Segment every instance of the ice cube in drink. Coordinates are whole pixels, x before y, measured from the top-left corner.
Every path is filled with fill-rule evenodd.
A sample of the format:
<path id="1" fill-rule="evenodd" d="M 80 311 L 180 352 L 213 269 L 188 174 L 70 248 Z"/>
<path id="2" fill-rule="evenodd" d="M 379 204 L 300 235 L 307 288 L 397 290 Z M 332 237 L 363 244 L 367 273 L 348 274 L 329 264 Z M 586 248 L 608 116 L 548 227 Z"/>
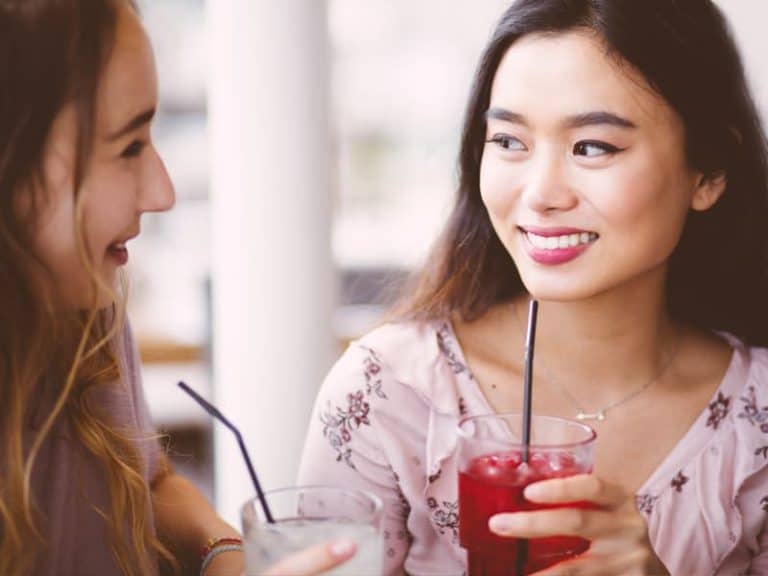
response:
<path id="1" fill-rule="evenodd" d="M 530 574 L 588 550 L 589 542 L 580 538 L 560 536 L 525 541 L 500 537 L 489 531 L 488 522 L 491 516 L 501 512 L 507 512 L 553 508 L 558 506 L 535 504 L 523 498 L 523 490 L 529 484 L 540 480 L 565 477 L 591 471 L 591 466 L 583 463 L 567 452 L 546 450 L 540 452 L 533 449 L 529 454 L 529 462 L 523 463 L 520 450 L 511 450 L 488 454 L 471 459 L 459 473 L 459 485 L 460 543 L 468 552 L 468 576 L 517 576 L 518 555 L 523 554 L 523 574 Z M 575 503 L 568 506 L 586 506 L 586 503 Z"/>

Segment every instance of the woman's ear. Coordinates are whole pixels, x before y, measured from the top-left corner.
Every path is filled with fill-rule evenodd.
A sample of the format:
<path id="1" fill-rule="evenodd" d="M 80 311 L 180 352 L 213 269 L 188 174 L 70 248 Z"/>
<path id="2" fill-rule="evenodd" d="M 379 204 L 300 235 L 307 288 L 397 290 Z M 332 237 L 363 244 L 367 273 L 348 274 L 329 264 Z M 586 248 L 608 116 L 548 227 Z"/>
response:
<path id="1" fill-rule="evenodd" d="M 724 193 L 727 183 L 727 178 L 725 172 L 715 172 L 708 176 L 703 174 L 699 180 L 691 201 L 691 208 L 696 211 L 705 211 L 711 208 L 720 198 Z"/>

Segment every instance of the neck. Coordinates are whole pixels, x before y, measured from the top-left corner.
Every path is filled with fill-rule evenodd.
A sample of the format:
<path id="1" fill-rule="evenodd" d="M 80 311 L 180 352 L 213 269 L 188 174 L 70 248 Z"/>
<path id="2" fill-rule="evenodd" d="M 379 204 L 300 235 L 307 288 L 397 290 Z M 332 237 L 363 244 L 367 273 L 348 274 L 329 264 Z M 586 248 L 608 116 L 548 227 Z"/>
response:
<path id="1" fill-rule="evenodd" d="M 622 398 L 660 376 L 676 349 L 679 336 L 667 313 L 663 290 L 636 290 L 632 292 L 611 293 L 588 299 L 571 302 L 541 301 L 538 314 L 535 369 L 539 378 L 556 380 L 555 384 L 565 388 L 585 404 L 607 405 Z M 528 295 L 511 302 L 511 313 L 521 320 L 516 327 L 523 339 L 526 324 Z"/>

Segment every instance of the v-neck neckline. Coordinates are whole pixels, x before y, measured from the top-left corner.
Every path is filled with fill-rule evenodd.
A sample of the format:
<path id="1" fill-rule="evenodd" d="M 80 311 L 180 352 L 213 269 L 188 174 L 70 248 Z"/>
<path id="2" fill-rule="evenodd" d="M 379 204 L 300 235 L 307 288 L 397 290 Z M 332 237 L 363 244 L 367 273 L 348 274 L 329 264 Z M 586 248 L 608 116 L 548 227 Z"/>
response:
<path id="1" fill-rule="evenodd" d="M 732 335 L 718 333 L 732 349 L 728 366 L 721 381 L 701 412 L 693 423 L 641 485 L 636 494 L 652 494 L 657 495 L 669 484 L 668 480 L 681 470 L 698 454 L 702 451 L 715 435 L 717 429 L 713 428 L 709 434 L 701 433 L 707 430 L 707 424 L 710 418 L 712 406 L 716 405 L 724 394 L 734 393 L 733 387 L 746 380 L 749 364 L 743 352 L 741 343 Z M 455 347 L 454 353 L 467 370 L 456 375 L 464 379 L 467 387 L 471 390 L 479 406 L 488 414 L 499 413 L 492 406 L 474 374 L 454 329 L 453 322 L 446 318 L 445 323 Z"/>

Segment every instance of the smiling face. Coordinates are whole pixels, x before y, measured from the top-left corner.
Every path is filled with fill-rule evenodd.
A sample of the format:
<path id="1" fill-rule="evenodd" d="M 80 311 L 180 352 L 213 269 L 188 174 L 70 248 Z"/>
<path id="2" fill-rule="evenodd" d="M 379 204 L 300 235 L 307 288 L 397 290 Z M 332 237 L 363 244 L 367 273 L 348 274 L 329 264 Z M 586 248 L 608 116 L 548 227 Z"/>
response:
<path id="1" fill-rule="evenodd" d="M 48 138 L 43 169 L 45 190 L 40 194 L 43 200 L 35 240 L 36 252 L 52 273 L 56 288 L 66 307 L 82 308 L 90 304 L 91 276 L 82 262 L 81 250 L 78 246 L 75 221 L 78 210 L 82 216 L 83 235 L 95 274 L 110 287 L 114 285 L 117 271 L 128 259 L 126 242 L 140 233 L 140 217 L 144 212 L 168 210 L 174 204 L 174 191 L 164 166 L 151 141 L 150 124 L 157 105 L 157 82 L 153 55 L 148 39 L 132 9 L 121 8 L 113 51 L 100 79 L 96 99 L 93 149 L 82 184 L 79 198 L 75 199 L 74 186 L 75 148 L 77 127 L 74 103 L 65 106 L 55 120 Z M 110 293 L 99 291 L 99 306 L 110 303 Z"/>
<path id="2" fill-rule="evenodd" d="M 678 243 L 689 209 L 707 210 L 724 190 L 724 178 L 705 179 L 686 162 L 683 121 L 628 65 L 620 67 L 595 37 L 584 31 L 551 35 L 529 35 L 517 41 L 506 52 L 494 77 L 487 119 L 486 143 L 481 164 L 480 191 L 495 231 L 514 260 L 529 293 L 541 299 L 568 300 L 588 298 L 619 287 L 646 281 L 663 288 L 667 260 Z"/>

